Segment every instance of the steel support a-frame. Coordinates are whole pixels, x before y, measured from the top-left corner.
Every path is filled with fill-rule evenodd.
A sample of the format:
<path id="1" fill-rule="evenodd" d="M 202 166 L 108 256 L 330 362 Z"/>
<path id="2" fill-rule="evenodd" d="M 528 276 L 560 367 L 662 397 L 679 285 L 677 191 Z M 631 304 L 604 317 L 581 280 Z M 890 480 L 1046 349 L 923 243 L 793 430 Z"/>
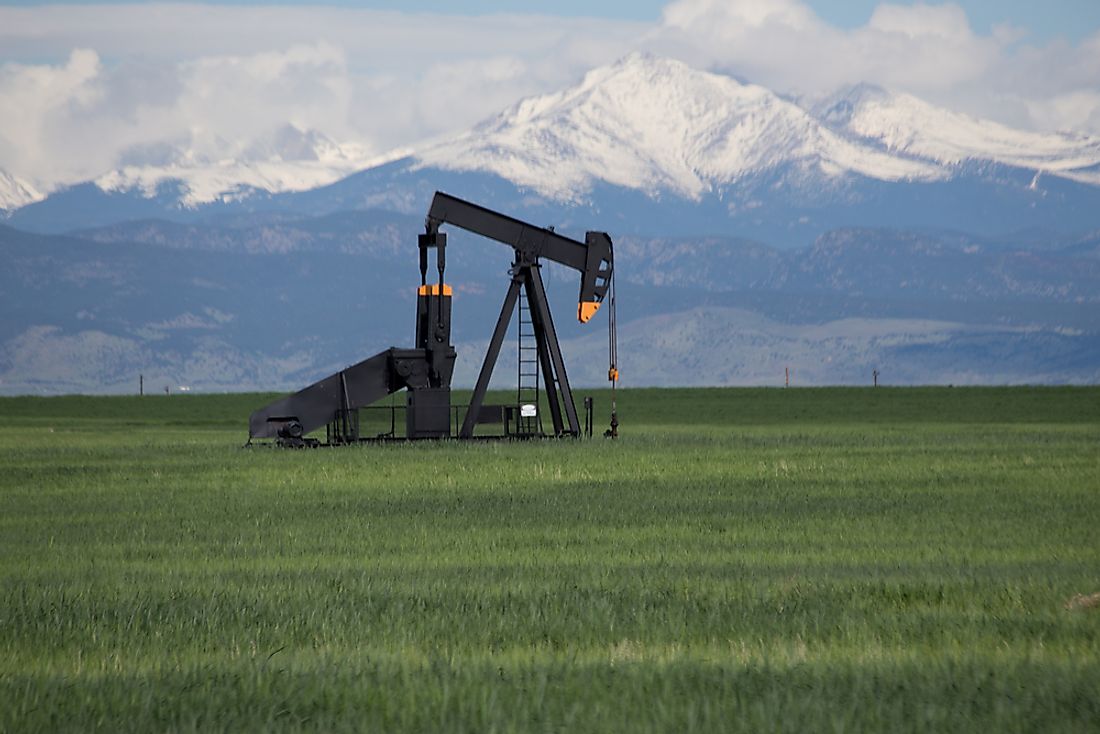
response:
<path id="1" fill-rule="evenodd" d="M 472 437 L 503 342 L 517 304 L 520 288 L 524 288 L 531 311 L 532 323 L 555 435 L 580 436 L 580 426 L 540 272 L 536 263 L 515 263 L 512 270 L 512 281 L 507 292 L 459 434 L 460 439 Z"/>

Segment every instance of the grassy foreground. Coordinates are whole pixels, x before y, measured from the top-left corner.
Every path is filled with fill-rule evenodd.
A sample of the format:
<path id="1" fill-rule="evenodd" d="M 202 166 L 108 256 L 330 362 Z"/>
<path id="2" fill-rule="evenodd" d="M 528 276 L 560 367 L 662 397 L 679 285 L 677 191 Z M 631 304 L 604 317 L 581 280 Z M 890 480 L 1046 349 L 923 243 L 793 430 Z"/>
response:
<path id="1" fill-rule="evenodd" d="M 1100 719 L 1100 609 L 1070 599 L 1100 590 L 1100 388 L 927 389 L 639 390 L 621 394 L 622 437 L 618 442 L 422 443 L 297 452 L 242 448 L 247 414 L 268 396 L 0 399 L 0 731 L 188 730 L 457 731 L 1094 731 Z M 606 415 L 607 395 L 597 393 L 599 415 Z"/>

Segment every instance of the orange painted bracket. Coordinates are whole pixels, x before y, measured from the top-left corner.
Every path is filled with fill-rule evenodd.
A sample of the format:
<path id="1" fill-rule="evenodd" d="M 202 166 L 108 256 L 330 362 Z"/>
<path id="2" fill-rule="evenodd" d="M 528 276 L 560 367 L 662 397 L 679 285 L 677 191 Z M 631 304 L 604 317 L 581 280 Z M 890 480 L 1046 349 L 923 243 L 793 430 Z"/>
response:
<path id="1" fill-rule="evenodd" d="M 600 305 L 600 302 L 594 301 L 583 301 L 579 303 L 578 310 L 578 318 L 581 323 L 587 323 L 597 311 Z"/>

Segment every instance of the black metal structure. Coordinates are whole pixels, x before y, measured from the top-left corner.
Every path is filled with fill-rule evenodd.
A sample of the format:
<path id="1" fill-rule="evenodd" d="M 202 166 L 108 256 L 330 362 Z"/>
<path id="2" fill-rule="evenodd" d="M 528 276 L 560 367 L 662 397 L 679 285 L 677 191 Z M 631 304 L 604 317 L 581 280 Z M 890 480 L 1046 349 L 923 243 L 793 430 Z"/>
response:
<path id="1" fill-rule="evenodd" d="M 418 238 L 421 281 L 417 299 L 416 344 L 412 349 L 390 348 L 252 413 L 249 421 L 250 440 L 270 438 L 290 447 L 319 444 L 305 435 L 327 425 L 327 441 L 332 444 L 350 443 L 366 439 L 360 433 L 357 410 L 401 389 L 407 390 L 405 439 L 452 437 L 450 388 L 456 354 L 450 341 L 452 288 L 444 282 L 447 236 L 439 228 L 449 224 L 513 247 L 514 251 L 510 282 L 473 394 L 456 437 L 473 438 L 478 423 L 504 424 L 507 435 L 518 437 L 542 435 L 541 421 L 524 414 L 523 406 L 484 405 L 485 396 L 509 324 L 522 294 L 526 305 L 520 316 L 521 380 L 517 397 L 522 402 L 524 390 L 534 388 L 536 406 L 539 401 L 538 385 L 529 381 L 542 376 L 542 394 L 549 408 L 555 436 L 581 436 L 581 428 L 540 272 L 540 260 L 549 260 L 577 270 L 581 275 L 577 318 L 583 323 L 591 319 L 609 291 L 613 270 L 612 240 L 604 232 L 587 232 L 583 243 L 437 191 L 426 218 L 425 233 Z M 429 251 L 435 249 L 438 283 L 428 285 Z M 537 369 L 524 374 L 525 365 Z"/>

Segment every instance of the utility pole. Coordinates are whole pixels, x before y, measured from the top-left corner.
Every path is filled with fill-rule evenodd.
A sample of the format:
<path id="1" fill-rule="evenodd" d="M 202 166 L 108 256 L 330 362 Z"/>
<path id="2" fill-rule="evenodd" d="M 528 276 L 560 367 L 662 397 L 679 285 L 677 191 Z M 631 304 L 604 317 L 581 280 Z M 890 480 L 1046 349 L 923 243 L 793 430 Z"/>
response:
<path id="1" fill-rule="evenodd" d="M 143 374 L 139 374 L 139 396 L 144 396 L 144 387 Z"/>

